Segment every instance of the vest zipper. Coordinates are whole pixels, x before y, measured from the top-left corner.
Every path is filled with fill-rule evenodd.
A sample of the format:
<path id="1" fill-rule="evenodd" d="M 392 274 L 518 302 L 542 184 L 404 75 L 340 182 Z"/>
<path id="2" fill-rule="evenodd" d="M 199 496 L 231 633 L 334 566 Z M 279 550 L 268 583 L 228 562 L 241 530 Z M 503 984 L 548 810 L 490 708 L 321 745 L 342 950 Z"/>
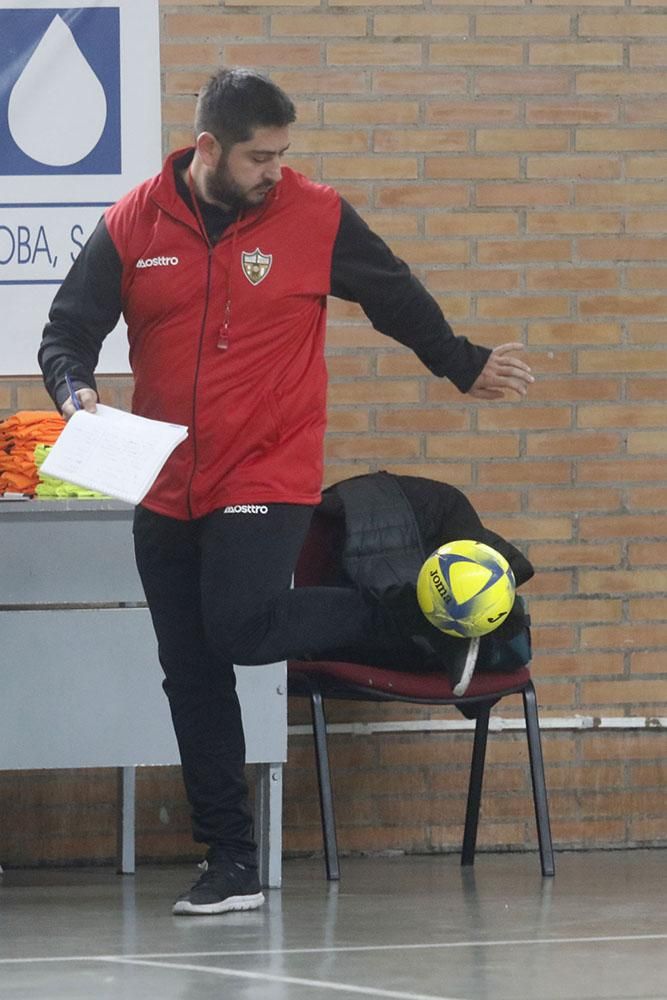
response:
<path id="1" fill-rule="evenodd" d="M 215 250 L 205 226 L 197 199 L 190 165 L 187 175 L 187 182 L 199 231 L 208 248 L 206 290 L 204 308 L 200 330 L 196 364 L 194 374 L 192 404 L 193 453 L 193 465 L 187 489 L 187 503 L 189 518 L 193 519 L 191 496 L 192 486 L 197 466 L 198 455 L 196 425 L 197 401 L 197 390 L 206 325 L 208 315 L 211 293 L 212 258 Z M 231 255 L 227 277 L 226 295 L 223 313 L 223 323 L 218 332 L 218 348 L 225 352 L 229 346 L 229 337 L 231 321 L 231 296 L 232 270 L 235 254 L 236 241 L 241 213 L 240 211 L 232 235 Z"/>
<path id="2" fill-rule="evenodd" d="M 209 243 L 208 247 L 206 289 L 203 314 L 201 322 L 199 339 L 192 391 L 192 418 L 193 464 L 187 490 L 187 502 L 189 518 L 193 518 L 191 499 L 191 490 L 197 466 L 198 455 L 196 421 L 197 413 L 197 390 L 206 325 L 210 301 L 213 248 Z"/>

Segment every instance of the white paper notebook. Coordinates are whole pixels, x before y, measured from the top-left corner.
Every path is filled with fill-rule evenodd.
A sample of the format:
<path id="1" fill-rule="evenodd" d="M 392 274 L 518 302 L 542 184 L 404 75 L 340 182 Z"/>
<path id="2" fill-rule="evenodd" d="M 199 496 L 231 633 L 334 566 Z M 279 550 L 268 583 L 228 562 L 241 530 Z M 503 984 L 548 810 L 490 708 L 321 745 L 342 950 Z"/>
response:
<path id="1" fill-rule="evenodd" d="M 99 404 L 95 413 L 79 409 L 69 420 L 41 466 L 41 470 L 46 474 L 133 504 L 139 503 L 151 487 L 170 454 L 188 435 L 188 427 L 149 419 Z"/>

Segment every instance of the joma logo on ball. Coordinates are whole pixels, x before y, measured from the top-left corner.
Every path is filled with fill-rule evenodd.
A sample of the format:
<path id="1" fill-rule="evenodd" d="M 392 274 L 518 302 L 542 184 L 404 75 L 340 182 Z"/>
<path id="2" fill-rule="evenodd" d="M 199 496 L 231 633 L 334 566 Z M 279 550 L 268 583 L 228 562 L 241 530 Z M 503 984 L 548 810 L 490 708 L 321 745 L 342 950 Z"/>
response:
<path id="1" fill-rule="evenodd" d="M 432 569 L 429 574 L 436 588 L 446 602 L 450 601 L 451 595 L 448 591 L 439 573 Z"/>

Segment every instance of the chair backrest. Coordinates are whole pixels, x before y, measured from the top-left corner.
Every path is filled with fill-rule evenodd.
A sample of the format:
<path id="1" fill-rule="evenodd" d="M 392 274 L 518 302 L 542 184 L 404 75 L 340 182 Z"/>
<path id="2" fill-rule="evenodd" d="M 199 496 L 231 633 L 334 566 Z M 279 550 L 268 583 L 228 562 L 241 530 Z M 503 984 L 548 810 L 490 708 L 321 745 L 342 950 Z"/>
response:
<path id="1" fill-rule="evenodd" d="M 325 515 L 316 510 L 313 515 L 310 527 L 295 569 L 294 582 L 296 587 L 336 585 L 340 583 L 340 557 L 343 541 L 343 523 Z"/>

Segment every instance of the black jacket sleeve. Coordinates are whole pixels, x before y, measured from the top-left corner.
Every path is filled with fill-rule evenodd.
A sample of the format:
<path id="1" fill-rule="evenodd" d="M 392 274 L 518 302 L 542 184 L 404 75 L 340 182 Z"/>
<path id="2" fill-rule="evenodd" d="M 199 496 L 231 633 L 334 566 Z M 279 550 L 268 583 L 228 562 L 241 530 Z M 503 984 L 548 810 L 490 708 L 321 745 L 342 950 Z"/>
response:
<path id="1" fill-rule="evenodd" d="M 412 273 L 406 263 L 396 257 L 379 236 L 373 232 L 350 205 L 342 198 L 341 217 L 332 257 L 331 294 L 339 298 L 359 303 L 375 329 L 410 348 L 435 375 L 448 377 L 463 393 L 470 388 L 484 367 L 491 351 L 473 344 L 464 337 L 455 335 L 436 301 Z"/>
<path id="2" fill-rule="evenodd" d="M 94 374 L 103 340 L 115 328 L 121 313 L 121 291 L 122 263 L 102 218 L 77 257 L 54 299 L 43 334 L 38 357 L 47 390 L 59 409 L 69 394 L 64 376 L 69 373 L 76 388 L 87 386 L 96 389 Z"/>

